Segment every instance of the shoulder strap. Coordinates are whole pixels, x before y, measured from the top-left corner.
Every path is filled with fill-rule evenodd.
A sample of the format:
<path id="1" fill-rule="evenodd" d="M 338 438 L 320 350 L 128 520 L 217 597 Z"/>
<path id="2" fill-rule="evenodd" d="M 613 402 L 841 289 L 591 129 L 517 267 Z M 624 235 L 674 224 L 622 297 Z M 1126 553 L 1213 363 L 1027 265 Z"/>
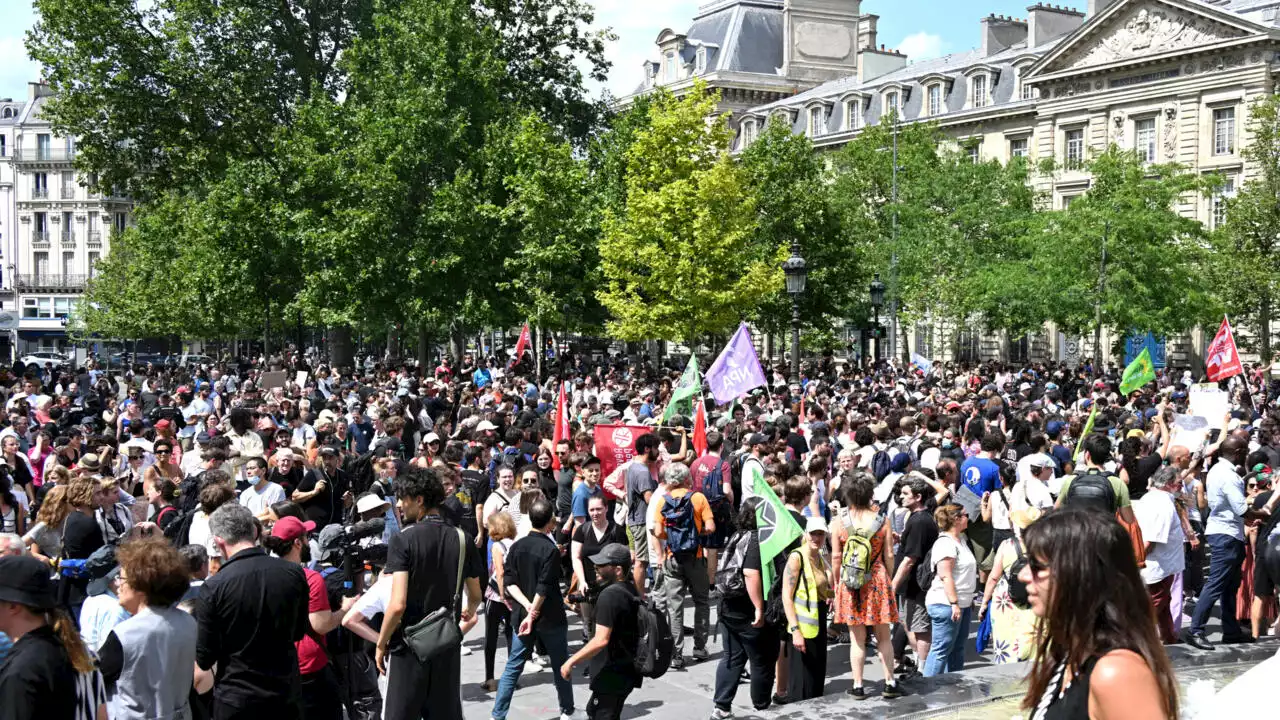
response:
<path id="1" fill-rule="evenodd" d="M 455 528 L 458 538 L 459 545 L 458 558 L 458 565 L 456 577 L 454 598 L 453 603 L 453 608 L 456 609 L 460 603 L 461 591 L 461 585 L 464 567 L 466 542 L 465 535 L 460 528 Z"/>

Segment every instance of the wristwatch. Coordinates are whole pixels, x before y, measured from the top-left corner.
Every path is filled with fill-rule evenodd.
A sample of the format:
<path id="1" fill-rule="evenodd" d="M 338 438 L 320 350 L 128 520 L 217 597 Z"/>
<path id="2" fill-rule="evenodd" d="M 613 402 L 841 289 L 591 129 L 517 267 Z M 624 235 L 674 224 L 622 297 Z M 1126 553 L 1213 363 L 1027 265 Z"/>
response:
<path id="1" fill-rule="evenodd" d="M 793 624 L 795 625 L 791 625 L 787 628 L 789 633 L 793 633 L 801 629 L 799 624 Z"/>

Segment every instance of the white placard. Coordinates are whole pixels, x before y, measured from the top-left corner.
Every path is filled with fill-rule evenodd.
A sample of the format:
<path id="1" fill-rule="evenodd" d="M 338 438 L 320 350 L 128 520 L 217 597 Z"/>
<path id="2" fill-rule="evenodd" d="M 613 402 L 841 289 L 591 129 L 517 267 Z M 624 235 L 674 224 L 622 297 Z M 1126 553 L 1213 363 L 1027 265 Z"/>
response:
<path id="1" fill-rule="evenodd" d="M 1191 386 L 1189 394 L 1189 414 L 1207 419 L 1209 429 L 1224 429 L 1223 419 L 1229 411 L 1230 405 L 1229 395 L 1218 388 L 1216 384 L 1200 384 Z"/>
<path id="2" fill-rule="evenodd" d="M 1185 447 L 1192 451 L 1200 449 L 1204 444 L 1208 436 L 1209 424 L 1207 419 L 1199 416 L 1175 414 L 1173 419 L 1171 445 Z"/>
<path id="3" fill-rule="evenodd" d="M 305 387 L 309 375 L 308 371 L 297 371 L 295 383 L 299 388 Z"/>

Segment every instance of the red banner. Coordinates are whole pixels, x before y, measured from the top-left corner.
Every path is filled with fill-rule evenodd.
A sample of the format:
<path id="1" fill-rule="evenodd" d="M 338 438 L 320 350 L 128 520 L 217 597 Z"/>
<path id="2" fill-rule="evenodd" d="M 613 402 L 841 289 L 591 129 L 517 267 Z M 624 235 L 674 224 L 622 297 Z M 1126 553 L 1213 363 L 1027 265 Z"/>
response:
<path id="1" fill-rule="evenodd" d="M 691 440 L 693 446 L 698 457 L 705 455 L 707 451 L 707 420 L 705 410 L 705 404 L 702 398 L 698 397 L 696 400 L 695 416 L 693 434 Z"/>
<path id="2" fill-rule="evenodd" d="M 510 362 L 512 365 L 517 364 L 521 361 L 523 352 L 530 342 L 530 329 L 526 321 L 523 326 L 513 355 Z"/>
<path id="3" fill-rule="evenodd" d="M 552 448 L 553 452 L 552 459 L 553 468 L 559 471 L 562 467 L 560 458 L 556 450 L 561 441 L 571 441 L 570 420 L 566 395 L 566 384 L 562 382 L 559 391 L 556 408 L 556 417 Z"/>
<path id="4" fill-rule="evenodd" d="M 1206 350 L 1206 371 L 1209 381 L 1216 382 L 1242 373 L 1242 366 L 1229 322 L 1225 317 L 1218 332 Z"/>
<path id="5" fill-rule="evenodd" d="M 636 455 L 635 443 L 638 438 L 651 432 L 652 428 L 645 426 L 621 425 L 597 425 L 594 429 L 594 443 L 596 456 L 601 460 L 601 476 L 605 479 L 602 485 L 607 494 L 616 499 L 625 498 L 625 473 L 616 472 Z"/>

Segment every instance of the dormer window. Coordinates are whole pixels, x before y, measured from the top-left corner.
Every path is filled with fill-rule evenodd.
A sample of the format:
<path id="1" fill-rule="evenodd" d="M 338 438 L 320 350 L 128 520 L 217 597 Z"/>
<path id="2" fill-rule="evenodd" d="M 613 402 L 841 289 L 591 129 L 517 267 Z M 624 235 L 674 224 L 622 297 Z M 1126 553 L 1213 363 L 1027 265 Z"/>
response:
<path id="1" fill-rule="evenodd" d="M 1026 77 L 1034 63 L 1032 62 L 1025 62 L 1016 67 L 1017 81 L 1017 97 L 1022 100 L 1034 99 L 1038 96 L 1035 87 L 1026 81 Z"/>
<path id="2" fill-rule="evenodd" d="M 863 122 L 863 99 L 859 95 L 846 98 L 843 102 L 844 118 L 844 129 L 848 131 L 861 129 Z"/>
<path id="3" fill-rule="evenodd" d="M 795 118 L 794 111 L 785 108 L 777 111 L 770 117 L 772 121 L 780 124 L 784 127 L 790 128 L 795 123 Z"/>
<path id="4" fill-rule="evenodd" d="M 808 113 L 808 133 L 810 137 L 816 138 L 825 135 L 827 131 L 828 116 L 827 107 L 823 105 L 809 108 Z"/>
<path id="5" fill-rule="evenodd" d="M 971 105 L 976 108 L 988 106 L 990 97 L 988 83 L 988 76 L 985 74 L 976 74 L 971 79 L 972 88 L 971 99 Z"/>
<path id="6" fill-rule="evenodd" d="M 887 117 L 890 113 L 900 115 L 900 93 L 895 90 L 887 92 L 884 96 L 884 113 Z"/>
<path id="7" fill-rule="evenodd" d="M 927 114 L 930 116 L 936 116 L 942 114 L 943 110 L 943 94 L 941 84 L 936 83 L 928 86 L 927 91 Z"/>
<path id="8" fill-rule="evenodd" d="M 696 51 L 695 58 L 695 73 L 700 74 L 705 73 L 707 66 L 707 51 L 705 47 L 699 46 Z"/>
<path id="9" fill-rule="evenodd" d="M 672 50 L 666 52 L 664 59 L 664 78 L 665 82 L 674 82 L 677 78 L 677 56 L 676 51 Z"/>
<path id="10" fill-rule="evenodd" d="M 757 134 L 757 121 L 753 118 L 743 120 L 741 135 L 742 140 L 741 145 L 742 149 L 748 148 L 755 139 Z"/>

